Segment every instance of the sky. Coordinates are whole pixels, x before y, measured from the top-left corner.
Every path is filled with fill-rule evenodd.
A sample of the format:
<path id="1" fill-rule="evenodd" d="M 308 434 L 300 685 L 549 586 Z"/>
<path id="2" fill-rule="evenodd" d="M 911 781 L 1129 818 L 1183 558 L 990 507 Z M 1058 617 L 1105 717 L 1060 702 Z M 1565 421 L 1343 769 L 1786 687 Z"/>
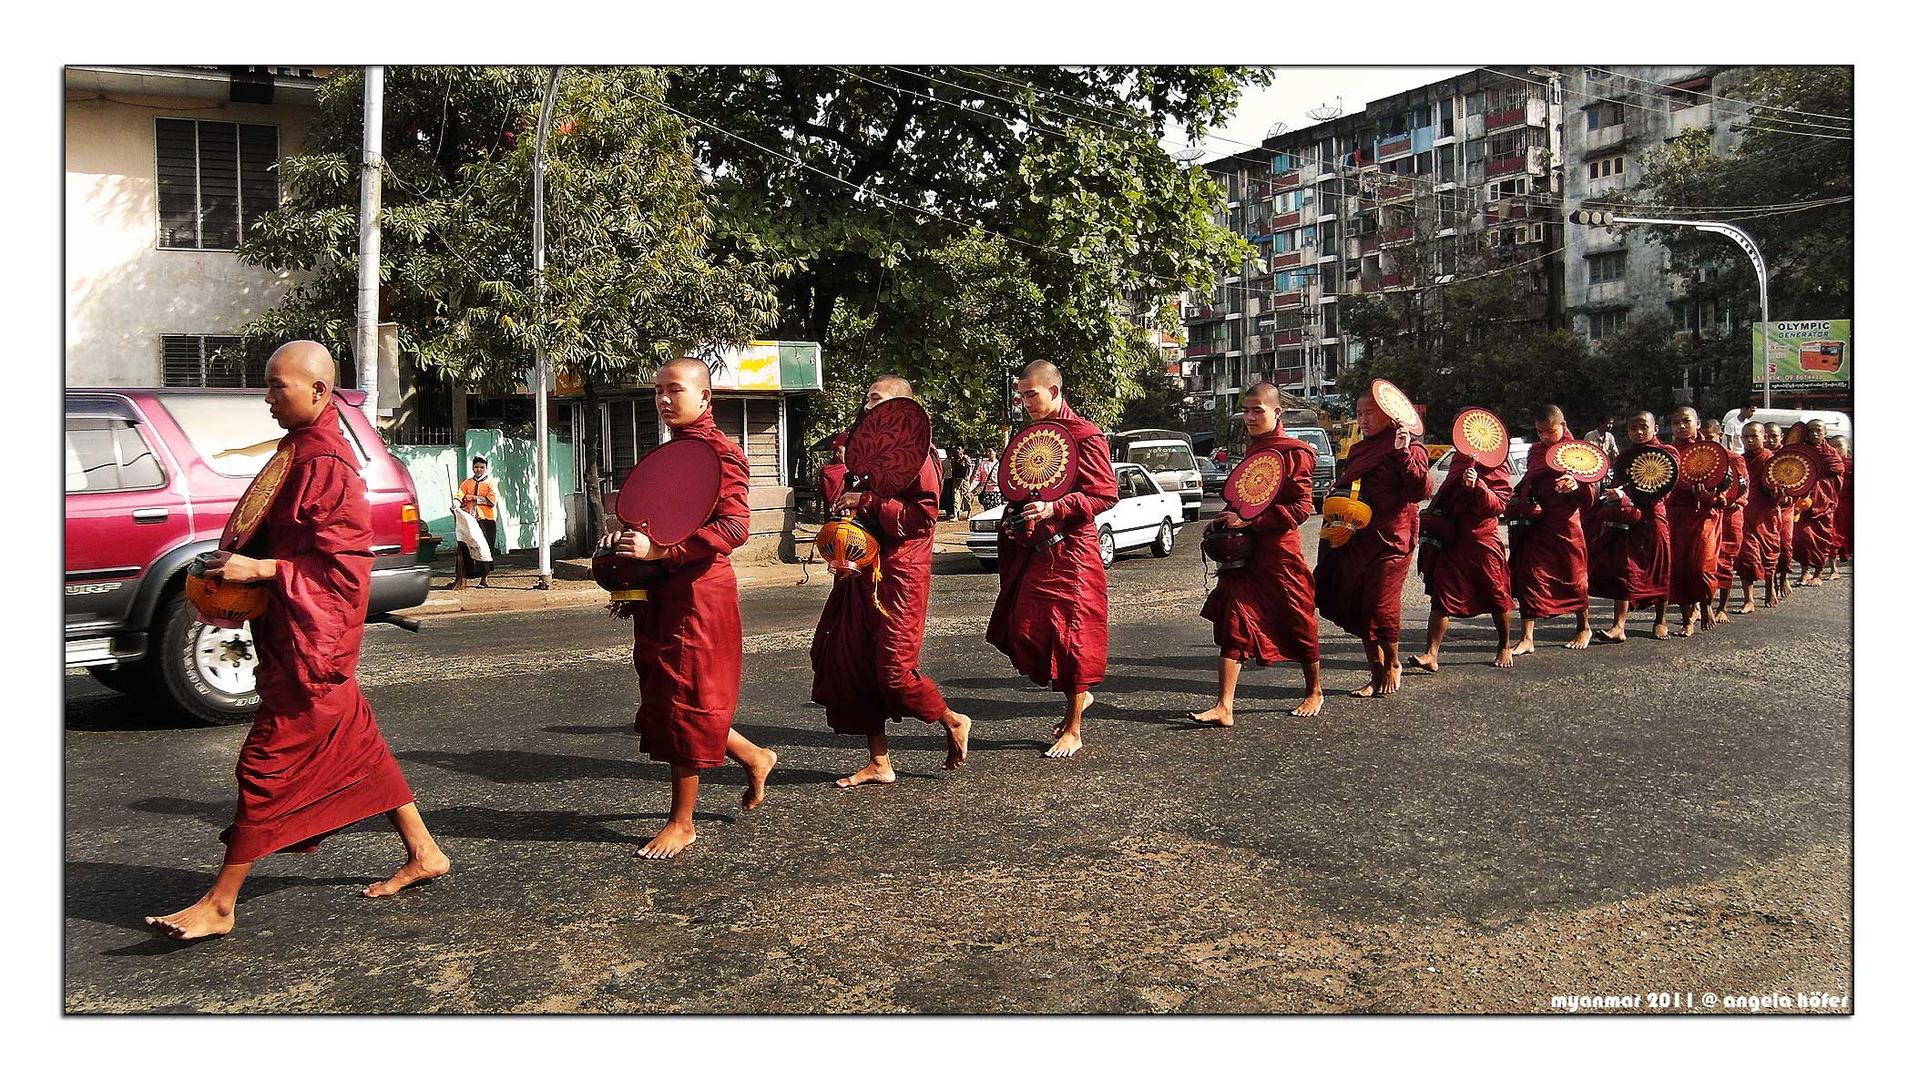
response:
<path id="1" fill-rule="evenodd" d="M 1322 104 L 1341 104 L 1344 115 L 1363 110 L 1365 103 L 1472 70 L 1464 67 L 1280 67 L 1271 86 L 1246 92 L 1234 117 L 1207 142 L 1206 160 L 1247 148 L 1238 143 L 1258 145 L 1273 122 L 1282 121 L 1295 130 L 1315 123 L 1306 112 Z M 1184 131 L 1172 131 L 1163 142 L 1169 151 L 1176 151 L 1186 143 Z"/>

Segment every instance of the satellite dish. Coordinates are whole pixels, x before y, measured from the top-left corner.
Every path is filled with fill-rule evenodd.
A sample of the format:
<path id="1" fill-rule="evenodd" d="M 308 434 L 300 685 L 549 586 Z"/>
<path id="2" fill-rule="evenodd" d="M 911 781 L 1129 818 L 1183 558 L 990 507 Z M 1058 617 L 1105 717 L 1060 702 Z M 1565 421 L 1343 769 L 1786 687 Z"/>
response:
<path id="1" fill-rule="evenodd" d="M 1195 144 L 1183 147 L 1172 154 L 1173 158 L 1181 163 L 1190 165 L 1205 156 L 1206 151 L 1203 146 Z"/>
<path id="2" fill-rule="evenodd" d="M 1343 96 L 1335 98 L 1335 103 L 1330 105 L 1322 103 L 1314 109 L 1308 110 L 1307 115 L 1316 121 L 1324 122 L 1339 117 L 1343 112 Z"/>
<path id="3" fill-rule="evenodd" d="M 1266 130 L 1265 139 L 1273 139 L 1283 134 L 1289 130 L 1289 125 L 1283 121 L 1278 121 L 1273 124 Z"/>

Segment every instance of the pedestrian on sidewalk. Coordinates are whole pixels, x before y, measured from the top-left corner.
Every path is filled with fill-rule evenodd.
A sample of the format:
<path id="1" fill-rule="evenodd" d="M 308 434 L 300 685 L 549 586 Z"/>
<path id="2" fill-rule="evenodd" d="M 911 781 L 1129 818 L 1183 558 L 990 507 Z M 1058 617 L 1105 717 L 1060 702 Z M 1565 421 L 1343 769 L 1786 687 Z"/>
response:
<path id="1" fill-rule="evenodd" d="M 497 483 L 491 473 L 489 462 L 483 455 L 472 458 L 472 475 L 459 484 L 457 511 L 470 516 L 484 543 L 461 543 L 460 579 L 478 577 L 478 588 L 490 588 L 487 579 L 494 566 L 494 553 L 499 542 L 498 521 L 500 500 Z"/>
<path id="2" fill-rule="evenodd" d="M 989 443 L 982 451 L 981 455 L 973 471 L 972 484 L 979 505 L 982 510 L 1002 505 L 997 483 L 998 459 L 994 447 Z"/>

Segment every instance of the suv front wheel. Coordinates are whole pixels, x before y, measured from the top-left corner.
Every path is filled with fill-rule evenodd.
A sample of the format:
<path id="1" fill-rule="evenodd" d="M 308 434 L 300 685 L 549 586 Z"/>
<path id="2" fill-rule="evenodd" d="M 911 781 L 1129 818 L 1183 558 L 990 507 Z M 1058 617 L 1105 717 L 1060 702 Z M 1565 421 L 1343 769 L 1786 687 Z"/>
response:
<path id="1" fill-rule="evenodd" d="M 207 723 L 224 725 L 250 722 L 261 701 L 255 682 L 256 655 L 249 625 L 236 629 L 222 629 L 198 621 L 191 607 L 177 596 L 171 597 L 155 663 L 167 694 L 180 710 Z"/>

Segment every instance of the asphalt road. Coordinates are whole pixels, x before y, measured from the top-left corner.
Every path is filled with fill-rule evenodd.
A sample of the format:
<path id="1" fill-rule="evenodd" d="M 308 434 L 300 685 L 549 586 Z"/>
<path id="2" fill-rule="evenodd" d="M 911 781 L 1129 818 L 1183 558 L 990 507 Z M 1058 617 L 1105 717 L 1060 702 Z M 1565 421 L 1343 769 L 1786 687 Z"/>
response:
<path id="1" fill-rule="evenodd" d="M 1248 671 L 1235 729 L 1196 729 L 1182 715 L 1211 699 L 1214 660 L 1194 530 L 1169 560 L 1129 554 L 1112 572 L 1112 663 L 1075 760 L 1040 758 L 1060 700 L 1025 683 L 982 638 L 997 579 L 943 555 L 924 664 L 976 723 L 971 762 L 955 774 L 939 770 L 941 733 L 915 723 L 896 728 L 897 785 L 842 792 L 829 782 L 864 762 L 861 744 L 831 734 L 809 696 L 807 645 L 826 583 L 749 590 L 742 731 L 782 754 L 764 809 L 739 813 L 737 768 L 708 773 L 695 846 L 668 864 L 629 857 L 664 819 L 667 769 L 638 755 L 624 625 L 593 609 L 440 618 L 417 638 L 385 626 L 370 629 L 361 679 L 455 872 L 390 900 L 363 900 L 357 891 L 401 861 L 399 844 L 379 819 L 331 839 L 314 854 L 269 857 L 246 886 L 234 935 L 190 946 L 153 938 L 139 920 L 188 903 L 210 883 L 244 729 L 194 727 L 70 677 L 66 721 L 66 1007 L 71 1011 L 471 1012 L 516 1011 L 774 1012 L 1551 1011 L 1552 994 L 1823 992 L 1851 996 L 1851 576 L 1694 640 L 1652 641 L 1636 615 L 1629 644 L 1566 652 L 1569 622 L 1547 623 L 1542 651 L 1507 673 L 1488 667 L 1492 630 L 1482 619 L 1456 625 L 1439 676 L 1408 673 L 1402 694 L 1379 702 L 1334 697 L 1318 719 L 1290 718 L 1296 670 Z M 1331 689 L 1365 681 L 1358 643 L 1322 623 Z M 1414 574 L 1407 593 L 1406 641 L 1422 638 L 1426 603 Z"/>

